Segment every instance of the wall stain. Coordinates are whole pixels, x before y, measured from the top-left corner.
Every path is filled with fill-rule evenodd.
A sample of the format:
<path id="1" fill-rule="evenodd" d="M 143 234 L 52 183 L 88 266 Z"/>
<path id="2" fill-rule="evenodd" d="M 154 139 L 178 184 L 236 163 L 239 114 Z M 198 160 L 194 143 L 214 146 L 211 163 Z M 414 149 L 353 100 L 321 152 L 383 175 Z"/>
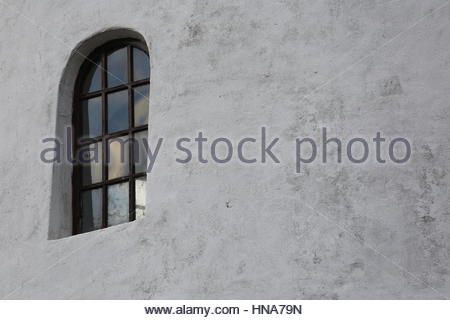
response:
<path id="1" fill-rule="evenodd" d="M 245 261 L 241 261 L 239 264 L 238 269 L 237 267 L 237 272 L 236 272 L 238 275 L 243 273 L 245 271 L 246 267 L 246 263 Z"/>
<path id="2" fill-rule="evenodd" d="M 397 76 L 393 76 L 382 81 L 381 86 L 381 96 L 386 97 L 386 96 L 397 95 L 402 94 L 403 92 L 402 86 L 401 86 L 399 77 Z"/>
<path id="3" fill-rule="evenodd" d="M 184 40 L 180 41 L 179 48 L 188 47 L 200 44 L 202 41 L 204 32 L 202 26 L 198 23 L 187 23 L 184 29 L 187 34 Z"/>

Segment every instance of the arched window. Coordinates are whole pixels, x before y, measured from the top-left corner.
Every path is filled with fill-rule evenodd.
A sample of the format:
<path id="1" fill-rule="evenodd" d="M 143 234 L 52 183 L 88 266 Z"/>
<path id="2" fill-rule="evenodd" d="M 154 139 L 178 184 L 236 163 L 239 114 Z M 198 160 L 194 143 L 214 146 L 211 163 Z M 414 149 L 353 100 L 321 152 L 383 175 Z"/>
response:
<path id="1" fill-rule="evenodd" d="M 131 221 L 144 215 L 146 178 L 148 122 L 148 104 L 150 76 L 149 58 L 146 45 L 135 39 L 122 39 L 110 42 L 97 49 L 89 56 L 81 67 L 75 89 L 73 117 L 74 139 L 74 153 L 76 161 L 73 173 L 73 234 L 83 233 Z"/>

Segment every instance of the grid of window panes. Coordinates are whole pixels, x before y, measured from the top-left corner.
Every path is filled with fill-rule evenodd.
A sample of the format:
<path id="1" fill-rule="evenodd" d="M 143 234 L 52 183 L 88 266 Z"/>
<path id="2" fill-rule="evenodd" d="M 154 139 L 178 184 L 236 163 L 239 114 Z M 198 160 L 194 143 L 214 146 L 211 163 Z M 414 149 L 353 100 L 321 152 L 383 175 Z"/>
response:
<path id="1" fill-rule="evenodd" d="M 79 103 L 75 106 L 80 109 L 75 111 L 76 143 L 75 154 L 82 160 L 78 164 L 74 175 L 76 190 L 74 212 L 74 233 L 83 233 L 131 221 L 143 216 L 145 211 L 145 195 L 147 158 L 146 153 L 148 129 L 149 83 L 150 73 L 149 58 L 146 52 L 130 43 L 122 44 L 106 50 L 88 59 L 83 68 L 79 96 Z"/>

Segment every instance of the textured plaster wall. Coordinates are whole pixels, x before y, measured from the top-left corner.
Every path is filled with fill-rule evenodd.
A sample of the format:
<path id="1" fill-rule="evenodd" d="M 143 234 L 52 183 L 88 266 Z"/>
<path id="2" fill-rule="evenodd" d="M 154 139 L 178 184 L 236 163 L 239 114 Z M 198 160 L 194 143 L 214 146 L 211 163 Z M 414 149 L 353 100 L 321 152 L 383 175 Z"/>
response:
<path id="1" fill-rule="evenodd" d="M 0 298 L 257 298 L 337 299 L 380 298 L 442 298 L 450 296 L 449 122 L 450 118 L 450 8 L 444 0 L 414 1 L 323 0 L 308 1 L 118 1 L 0 1 L 0 122 Z M 150 137 L 165 139 L 150 179 L 146 219 L 96 232 L 48 241 L 53 167 L 38 162 L 42 137 L 55 136 L 59 85 L 71 52 L 79 43 L 97 32 L 116 27 L 131 28 L 142 34 L 149 46 L 152 62 L 150 116 Z M 295 174 L 294 139 L 310 136 L 319 139 L 322 126 L 328 127 L 329 135 L 347 139 L 357 136 L 371 138 L 380 130 L 388 138 L 404 136 L 412 143 L 412 159 L 405 165 L 377 164 L 372 153 L 367 164 L 308 164 L 300 174 Z M 243 164 L 234 160 L 227 164 L 176 164 L 175 140 L 182 136 L 194 137 L 200 129 L 209 139 L 221 136 L 236 139 L 252 135 L 259 140 L 260 126 L 266 126 L 270 137 L 281 137 L 276 149 L 282 163 Z M 70 195 L 70 185 L 61 186 Z M 247 153 L 259 152 L 256 146 Z"/>

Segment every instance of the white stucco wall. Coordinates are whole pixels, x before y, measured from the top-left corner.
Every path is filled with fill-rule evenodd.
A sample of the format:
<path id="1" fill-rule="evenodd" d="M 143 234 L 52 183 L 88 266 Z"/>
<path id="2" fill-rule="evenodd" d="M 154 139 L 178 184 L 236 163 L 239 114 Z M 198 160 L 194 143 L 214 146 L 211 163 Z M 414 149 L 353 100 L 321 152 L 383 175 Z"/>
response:
<path id="1" fill-rule="evenodd" d="M 450 215 L 449 198 L 450 8 L 444 0 L 362 1 L 358 0 L 280 1 L 10 1 L 0 1 L 0 73 L 2 77 L 0 125 L 0 298 L 263 298 L 272 299 L 442 298 L 450 296 Z M 42 138 L 55 135 L 60 81 L 73 49 L 82 41 L 103 30 L 116 27 L 133 29 L 142 34 L 149 46 L 151 58 L 150 138 L 164 137 L 165 141 L 149 179 L 147 216 L 143 220 L 90 233 L 48 241 L 53 167 L 39 162 Z M 377 164 L 371 154 L 369 163 L 358 165 L 347 162 L 323 165 L 319 161 L 305 166 L 301 174 L 295 174 L 295 138 L 320 137 L 321 127 L 327 127 L 330 136 L 372 138 L 379 130 L 388 138 L 405 137 L 412 143 L 412 159 L 404 165 Z M 185 166 L 174 161 L 182 154 L 174 148 L 177 137 L 195 137 L 200 130 L 209 138 L 224 137 L 236 140 L 250 135 L 259 140 L 261 126 L 266 126 L 269 136 L 281 138 L 276 148 L 282 163 L 244 164 L 235 161 L 225 164 L 191 162 Z M 259 148 L 248 149 L 249 155 L 259 153 Z M 70 185 L 61 185 L 70 194 Z"/>

